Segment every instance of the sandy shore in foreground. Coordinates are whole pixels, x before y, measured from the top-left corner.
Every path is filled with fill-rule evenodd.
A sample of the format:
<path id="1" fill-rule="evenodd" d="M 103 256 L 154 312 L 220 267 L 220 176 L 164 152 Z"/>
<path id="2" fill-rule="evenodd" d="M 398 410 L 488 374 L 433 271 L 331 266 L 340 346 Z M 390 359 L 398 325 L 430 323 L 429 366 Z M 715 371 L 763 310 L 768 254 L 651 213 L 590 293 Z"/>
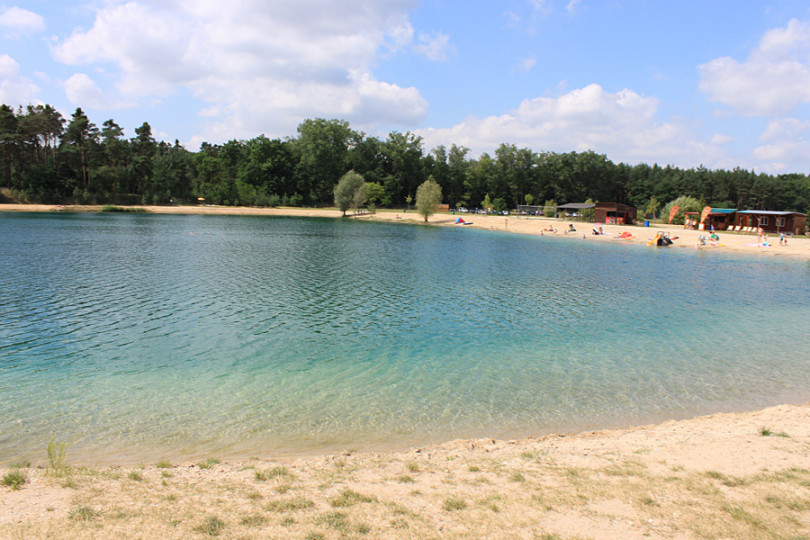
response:
<path id="1" fill-rule="evenodd" d="M 648 228 L 636 226 L 601 225 L 605 235 L 596 237 L 591 231 L 595 224 L 542 218 L 509 216 L 487 216 L 476 214 L 460 214 L 454 215 L 444 213 L 431 216 L 429 224 L 462 228 L 471 228 L 572 239 L 646 245 L 659 231 L 667 233 L 674 239 L 674 248 L 700 249 L 705 252 L 733 252 L 764 256 L 781 256 L 796 257 L 810 260 L 810 237 L 800 236 L 789 238 L 787 246 L 780 246 L 778 235 L 769 233 L 770 247 L 759 246 L 756 234 L 718 232 L 720 239 L 719 245 L 697 248 L 699 235 L 709 236 L 707 232 L 683 229 L 679 226 L 655 225 Z M 167 214 L 224 215 L 280 216 L 320 217 L 337 218 L 342 215 L 337 209 L 224 207 L 216 206 L 139 206 L 150 213 Z M 0 204 L 0 211 L 21 212 L 43 212 L 66 211 L 91 212 L 100 210 L 101 206 L 80 205 L 67 206 L 15 204 Z M 358 220 L 391 221 L 406 223 L 423 223 L 422 218 L 415 212 L 380 211 L 375 214 L 367 214 L 349 217 Z M 460 217 L 472 224 L 459 226 L 454 222 Z M 569 225 L 573 225 L 577 233 L 566 234 Z M 633 237 L 620 239 L 622 232 L 629 232 Z M 556 228 L 557 233 L 544 231 L 550 227 Z"/>
<path id="2" fill-rule="evenodd" d="M 216 536 L 227 538 L 661 538 L 807 538 L 810 526 L 810 403 L 802 405 L 784 405 L 750 413 L 714 415 L 651 426 L 509 441 L 486 439 L 458 441 L 391 454 L 349 453 L 283 461 L 252 459 L 238 463 L 209 461 L 192 464 L 150 464 L 142 467 L 86 469 L 23 468 L 24 482 L 17 491 L 0 485 L 0 538 L 182 538 Z"/>

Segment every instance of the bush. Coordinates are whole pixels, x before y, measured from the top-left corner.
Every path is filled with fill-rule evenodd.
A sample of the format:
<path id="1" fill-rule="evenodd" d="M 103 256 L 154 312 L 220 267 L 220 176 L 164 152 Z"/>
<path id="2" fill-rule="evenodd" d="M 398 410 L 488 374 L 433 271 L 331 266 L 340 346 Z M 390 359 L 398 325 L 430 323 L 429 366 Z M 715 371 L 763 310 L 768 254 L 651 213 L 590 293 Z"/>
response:
<path id="1" fill-rule="evenodd" d="M 21 486 L 27 482 L 27 475 L 23 472 L 19 470 L 12 470 L 3 476 L 2 481 L 2 485 L 9 487 L 13 490 L 19 490 Z"/>
<path id="2" fill-rule="evenodd" d="M 662 221 L 669 222 L 669 215 L 671 210 L 674 206 L 678 206 L 678 210 L 671 222 L 671 224 L 678 225 L 683 225 L 685 221 L 685 212 L 700 212 L 704 206 L 697 198 L 686 196 L 681 196 L 667 204 L 663 209 L 661 213 Z"/>

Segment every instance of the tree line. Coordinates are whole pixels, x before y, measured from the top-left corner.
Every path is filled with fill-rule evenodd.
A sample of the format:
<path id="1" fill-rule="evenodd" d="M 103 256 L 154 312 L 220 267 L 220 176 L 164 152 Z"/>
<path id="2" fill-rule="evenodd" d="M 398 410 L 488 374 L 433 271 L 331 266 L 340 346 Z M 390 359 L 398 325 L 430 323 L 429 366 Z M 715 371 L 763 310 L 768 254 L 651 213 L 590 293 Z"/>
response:
<path id="1" fill-rule="evenodd" d="M 474 160 L 468 148 L 454 144 L 425 150 L 422 138 L 410 132 L 392 132 L 384 139 L 352 129 L 346 120 L 307 119 L 298 126 L 296 136 L 270 139 L 262 135 L 249 140 L 232 140 L 222 144 L 203 143 L 196 153 L 178 144 L 156 140 L 147 121 L 129 138 L 112 118 L 98 126 L 79 108 L 66 119 L 51 105 L 30 105 L 16 110 L 4 104 L 0 108 L 0 183 L 18 200 L 47 203 L 169 204 L 195 202 L 201 197 L 211 204 L 259 206 L 331 206 L 335 199 L 334 190 L 341 176 L 352 170 L 364 178 L 366 201 L 379 207 L 404 207 L 412 201 L 418 188 L 431 176 L 441 189 L 443 202 L 453 207 L 481 207 L 488 203 L 494 211 L 513 208 L 520 204 L 536 205 L 591 201 L 610 201 L 633 205 L 648 213 L 679 197 L 690 197 L 705 205 L 730 208 L 780 210 L 806 212 L 810 206 L 810 179 L 803 173 L 772 175 L 736 168 L 731 170 L 617 163 L 594 151 L 561 153 L 538 151 L 506 143 Z"/>

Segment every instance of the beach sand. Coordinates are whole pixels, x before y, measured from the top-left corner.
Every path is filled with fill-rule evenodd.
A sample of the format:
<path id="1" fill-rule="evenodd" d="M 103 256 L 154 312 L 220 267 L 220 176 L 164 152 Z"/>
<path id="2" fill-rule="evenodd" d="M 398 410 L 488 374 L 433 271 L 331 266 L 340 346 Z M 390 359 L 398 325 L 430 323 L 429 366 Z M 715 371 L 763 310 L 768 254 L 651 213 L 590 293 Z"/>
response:
<path id="1" fill-rule="evenodd" d="M 200 538 L 217 535 L 223 538 L 705 538 L 808 538 L 810 526 L 810 404 L 772 407 L 758 412 L 720 414 L 649 426 L 511 441 L 463 440 L 396 453 L 350 453 L 289 460 L 252 459 L 241 462 L 151 465 L 140 467 L 73 468 L 56 474 L 48 468 L 25 468 L 26 481 L 18 491 L 0 486 L 0 538 Z"/>
<path id="2" fill-rule="evenodd" d="M 779 256 L 796 257 L 810 260 L 810 237 L 804 236 L 789 237 L 787 246 L 779 246 L 779 236 L 773 232 L 768 235 L 769 248 L 759 245 L 756 233 L 737 233 L 718 231 L 720 245 L 697 248 L 699 235 L 709 236 L 709 231 L 686 230 L 679 226 L 655 224 L 651 227 L 611 225 L 601 225 L 604 235 L 598 236 L 592 234 L 592 229 L 600 224 L 536 217 L 498 216 L 475 214 L 454 214 L 441 213 L 431 216 L 428 224 L 460 228 L 472 228 L 532 235 L 543 235 L 547 237 L 646 245 L 659 231 L 669 234 L 674 241 L 672 248 L 700 249 L 705 252 L 735 252 L 763 256 Z M 140 206 L 149 213 L 166 214 L 284 216 L 340 218 L 341 212 L 335 209 L 295 208 L 290 207 L 276 208 L 231 207 L 215 206 Z M 63 206 L 23 204 L 0 204 L 0 211 L 19 212 L 53 212 L 58 211 L 99 212 L 102 206 L 82 205 Z M 423 218 L 414 211 L 403 212 L 385 210 L 373 214 L 349 215 L 349 219 L 359 220 L 390 221 L 402 223 L 423 223 Z M 454 224 L 459 217 L 471 223 L 467 225 Z M 570 225 L 574 225 L 576 233 L 565 234 Z M 629 238 L 619 238 L 624 231 L 633 235 Z M 549 227 L 556 228 L 557 233 L 543 231 Z"/>
<path id="3" fill-rule="evenodd" d="M 69 467 L 51 470 L 43 447 L 41 462 L 0 469 L 0 538 L 314 538 L 810 538 L 810 407 L 810 403 L 775 407 L 753 412 L 718 414 L 649 426 L 504 441 L 490 439 L 462 440 L 399 452 L 335 454 L 303 458 L 276 459 L 262 455 L 238 463 L 219 455 L 194 463 L 145 464 L 138 467 Z M 569 241 L 646 242 L 660 230 L 677 237 L 674 249 L 694 249 L 700 232 L 671 227 L 603 226 L 606 236 L 591 236 L 591 225 L 574 221 L 577 234 L 544 234 Z M 461 215 L 474 225 L 453 225 L 457 216 L 442 214 L 430 218 L 434 225 L 487 229 L 537 235 L 551 223 L 561 232 L 569 222 L 528 218 Z M 789 245 L 766 248 L 746 245 L 756 243 L 756 235 L 720 233 L 722 247 L 704 248 L 705 253 L 726 252 L 810 258 L 810 244 L 806 238 L 790 238 Z M 197 207 L 144 207 L 155 213 L 339 217 L 337 210 Z M 403 222 L 422 221 L 416 213 L 380 212 L 351 218 Z M 0 205 L 0 211 L 55 211 L 52 205 Z M 627 241 L 616 238 L 625 229 L 634 236 Z M 7 485 L 20 478 L 25 480 L 16 490 Z"/>

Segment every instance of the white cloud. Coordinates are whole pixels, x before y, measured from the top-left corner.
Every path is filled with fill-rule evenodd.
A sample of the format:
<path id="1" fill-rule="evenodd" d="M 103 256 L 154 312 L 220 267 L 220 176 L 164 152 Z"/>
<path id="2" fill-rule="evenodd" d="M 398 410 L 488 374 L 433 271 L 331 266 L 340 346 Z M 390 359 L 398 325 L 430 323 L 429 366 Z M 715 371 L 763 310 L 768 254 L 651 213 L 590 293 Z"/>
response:
<path id="1" fill-rule="evenodd" d="M 419 42 L 413 47 L 416 52 L 423 55 L 429 59 L 435 61 L 442 61 L 447 59 L 456 52 L 454 45 L 450 43 L 449 36 L 440 32 L 432 35 L 421 33 L 419 35 Z"/>
<path id="2" fill-rule="evenodd" d="M 521 71 L 529 71 L 536 65 L 537 59 L 533 57 L 528 58 L 520 60 L 520 67 Z"/>
<path id="3" fill-rule="evenodd" d="M 770 121 L 758 139 L 762 144 L 754 148 L 752 152 L 753 156 L 762 163 L 761 168 L 769 172 L 778 173 L 788 170 L 796 171 L 803 170 L 806 166 L 807 155 L 810 154 L 810 144 L 807 139 L 810 132 L 810 121 L 793 118 L 781 118 Z"/>
<path id="4" fill-rule="evenodd" d="M 551 151 L 562 152 L 591 150 L 606 154 L 614 161 L 660 163 L 712 163 L 718 159 L 719 151 L 712 145 L 696 141 L 693 134 L 684 126 L 674 122 L 663 122 L 656 119 L 658 104 L 656 99 L 642 96 L 628 89 L 613 93 L 607 92 L 596 83 L 583 88 L 573 90 L 556 98 L 540 97 L 523 101 L 518 108 L 502 115 L 468 119 L 461 123 L 445 129 L 418 130 L 418 134 L 424 137 L 427 148 L 455 143 L 469 147 L 476 154 L 493 151 L 502 143 L 512 143 L 539 151 Z"/>
<path id="5" fill-rule="evenodd" d="M 0 25 L 4 30 L 5 37 L 15 38 L 46 30 L 43 17 L 33 12 L 14 6 L 6 8 L 0 9 Z"/>
<path id="6" fill-rule="evenodd" d="M 39 92 L 39 88 L 28 79 L 20 74 L 20 66 L 13 58 L 6 54 L 0 54 L 0 103 L 4 103 L 8 105 L 23 105 L 40 103 L 36 97 Z"/>
<path id="7" fill-rule="evenodd" d="M 574 13 L 577 7 L 580 2 L 580 0 L 570 0 L 566 6 L 566 10 L 570 13 Z"/>
<path id="8" fill-rule="evenodd" d="M 319 116 L 343 118 L 358 126 L 393 124 L 411 126 L 423 119 L 428 105 L 416 89 L 377 80 L 371 69 L 381 55 L 418 46 L 423 54 L 438 58 L 452 50 L 445 35 L 424 36 L 414 45 L 414 31 L 408 19 L 408 9 L 415 7 L 415 0 L 385 0 L 371 3 L 361 0 L 338 2 L 327 0 L 292 0 L 268 2 L 261 0 L 204 1 L 108 0 L 98 11 L 92 28 L 78 31 L 51 48 L 55 59 L 70 65 L 102 66 L 106 73 L 116 75 L 120 99 L 109 99 L 110 103 L 169 96 L 184 87 L 202 102 L 199 116 L 211 125 L 202 136 L 214 143 L 233 137 L 251 137 L 263 132 L 272 136 L 289 135 L 304 118 Z M 87 81 L 77 80 L 75 86 L 90 92 Z"/>
<path id="9" fill-rule="evenodd" d="M 795 118 L 781 118 L 770 121 L 759 138 L 760 142 L 772 141 L 782 139 L 790 139 L 798 137 L 810 127 L 810 121 L 802 121 Z"/>
<path id="10" fill-rule="evenodd" d="M 66 94 L 71 103 L 78 106 L 89 109 L 114 109 L 123 108 L 132 105 L 112 100 L 104 91 L 96 85 L 94 80 L 84 73 L 77 73 L 65 81 L 64 85 Z"/>
<path id="11" fill-rule="evenodd" d="M 767 115 L 788 113 L 803 103 L 810 103 L 810 24 L 793 19 L 785 28 L 774 29 L 767 32 L 745 62 L 741 62 L 729 57 L 720 57 L 698 67 L 701 76 L 700 89 L 709 96 L 710 100 L 732 107 L 745 115 Z"/>
<path id="12" fill-rule="evenodd" d="M 733 139 L 731 136 L 724 134 L 720 134 L 718 133 L 713 136 L 711 140 L 712 144 L 717 145 L 725 145 L 733 141 Z"/>

